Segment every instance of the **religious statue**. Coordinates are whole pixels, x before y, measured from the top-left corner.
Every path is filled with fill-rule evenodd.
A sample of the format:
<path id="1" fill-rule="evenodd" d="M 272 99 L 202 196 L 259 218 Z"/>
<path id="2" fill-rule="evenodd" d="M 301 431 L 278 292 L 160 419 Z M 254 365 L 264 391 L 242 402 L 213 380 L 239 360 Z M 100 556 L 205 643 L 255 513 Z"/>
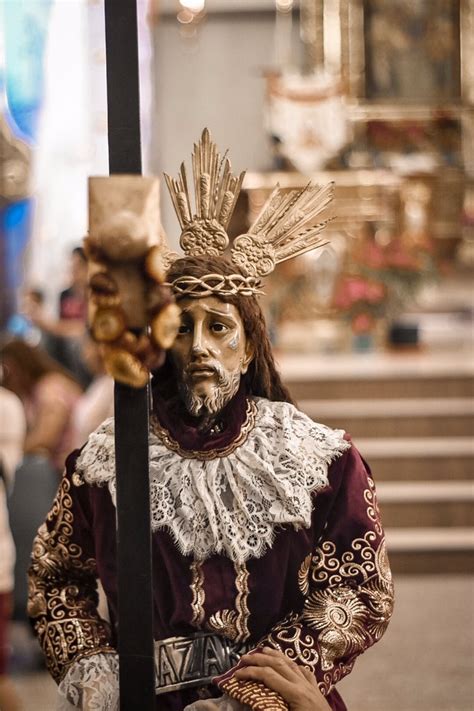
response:
<path id="1" fill-rule="evenodd" d="M 321 711 L 346 709 L 335 684 L 351 670 L 358 655 L 381 638 L 392 614 L 393 587 L 371 472 L 347 434 L 312 421 L 295 406 L 277 371 L 258 300 L 262 279 L 276 264 L 321 245 L 322 214 L 331 200 L 331 186 L 286 193 L 275 190 L 248 233 L 235 239 L 229 257 L 223 255 L 230 242 L 226 230 L 244 176 L 232 176 L 229 160 L 220 156 L 206 129 L 193 152 L 194 210 L 183 165 L 177 180 L 165 176 L 182 229 L 181 244 L 185 257 L 170 254 L 166 282 L 180 309 L 178 332 L 162 366 L 153 370 L 153 399 L 149 446 L 153 562 L 156 707 L 164 711 L 211 709 Z M 115 518 L 114 418 L 110 418 L 91 435 L 82 449 L 70 454 L 55 502 L 35 541 L 30 572 L 29 612 L 50 672 L 59 685 L 60 709 L 116 709 L 118 696 L 116 539 Z M 98 614 L 97 580 L 105 593 L 109 620 Z"/>

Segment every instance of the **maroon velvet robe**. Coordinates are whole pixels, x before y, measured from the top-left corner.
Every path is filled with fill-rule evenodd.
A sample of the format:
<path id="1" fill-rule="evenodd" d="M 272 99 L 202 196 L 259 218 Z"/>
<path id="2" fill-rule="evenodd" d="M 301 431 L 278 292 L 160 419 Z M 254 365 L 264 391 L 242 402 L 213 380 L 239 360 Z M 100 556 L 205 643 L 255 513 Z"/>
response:
<path id="1" fill-rule="evenodd" d="M 334 711 L 346 708 L 333 685 L 352 669 L 356 657 L 382 636 L 391 614 L 393 590 L 370 470 L 353 445 L 329 466 L 329 487 L 315 494 L 310 528 L 279 527 L 273 545 L 261 557 L 251 559 L 239 567 L 223 555 L 214 555 L 202 562 L 180 553 L 166 528 L 153 533 L 154 615 L 154 639 L 191 635 L 198 630 L 212 630 L 223 635 L 232 635 L 232 625 L 226 627 L 224 610 L 239 622 L 249 645 L 264 643 L 282 650 L 295 661 L 312 668 Z M 108 488 L 86 484 L 74 473 L 78 451 L 68 458 L 67 466 L 55 503 L 35 542 L 30 573 L 30 616 L 46 655 L 48 667 L 57 681 L 64 677 L 70 665 L 82 655 L 112 651 L 116 642 L 117 600 L 115 509 Z M 271 706 L 264 690 L 254 684 L 235 681 L 231 671 L 220 678 L 219 685 L 158 695 L 156 707 L 164 711 L 178 711 L 204 693 L 217 696 L 224 691 L 255 708 L 287 708 L 286 704 Z M 202 437 L 184 422 L 179 430 L 164 410 L 157 415 L 184 447 Z M 95 587 L 98 576 L 106 593 L 111 622 L 110 626 L 98 617 L 96 610 L 97 597 Z M 225 439 L 230 439 L 239 430 L 243 414 L 227 426 Z"/>

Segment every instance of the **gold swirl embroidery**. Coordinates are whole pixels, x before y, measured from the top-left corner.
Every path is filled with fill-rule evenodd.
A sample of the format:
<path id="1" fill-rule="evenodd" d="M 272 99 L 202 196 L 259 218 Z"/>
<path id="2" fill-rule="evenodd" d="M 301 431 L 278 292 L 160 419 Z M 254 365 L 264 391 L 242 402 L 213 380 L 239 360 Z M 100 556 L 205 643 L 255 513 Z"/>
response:
<path id="1" fill-rule="evenodd" d="M 291 613 L 283 621 L 273 628 L 271 632 L 260 641 L 258 645 L 266 644 L 281 651 L 292 660 L 307 667 L 314 672 L 319 661 L 319 655 L 315 645 L 315 641 L 312 635 L 305 631 L 301 623 L 301 617 L 296 613 Z"/>
<path id="2" fill-rule="evenodd" d="M 374 524 L 374 528 L 379 536 L 383 535 L 383 532 L 380 520 L 380 513 L 377 500 L 375 488 L 375 484 L 372 478 L 369 475 L 368 479 L 369 489 L 364 490 L 364 499 L 368 505 L 367 512 L 368 517 Z"/>
<path id="3" fill-rule="evenodd" d="M 360 599 L 356 590 L 340 586 L 340 587 L 314 591 L 306 600 L 303 616 L 303 620 L 312 628 L 319 631 L 318 637 L 322 669 L 327 670 L 333 667 L 336 659 L 361 651 L 365 646 L 365 638 L 366 608 Z"/>
<path id="4" fill-rule="evenodd" d="M 208 628 L 236 642 L 242 642 L 248 639 L 250 635 L 248 627 L 248 621 L 250 613 L 247 602 L 249 591 L 248 581 L 249 573 L 245 563 L 239 564 L 234 564 L 236 575 L 235 583 L 237 591 L 235 604 L 236 610 L 225 609 L 217 612 L 211 615 L 207 623 Z"/>
<path id="5" fill-rule="evenodd" d="M 235 564 L 235 569 L 237 574 L 235 583 L 238 592 L 236 598 L 236 606 L 238 613 L 236 623 L 238 635 L 236 641 L 242 642 L 248 639 L 250 635 L 248 627 L 249 611 L 247 602 L 249 591 L 248 581 L 249 575 L 245 562 L 241 564 Z"/>
<path id="6" fill-rule="evenodd" d="M 75 471 L 72 476 L 72 482 L 74 486 L 79 487 L 85 484 L 85 482 L 83 476 L 83 472 L 81 472 Z"/>
<path id="7" fill-rule="evenodd" d="M 179 454 L 182 458 L 197 459 L 201 461 L 206 461 L 225 457 L 231 454 L 245 442 L 250 432 L 254 428 L 257 411 L 257 407 L 253 399 L 247 402 L 246 418 L 242 426 L 239 436 L 224 448 L 205 451 L 183 449 L 171 436 L 166 429 L 161 426 L 154 414 L 151 418 L 151 424 L 154 432 L 166 448 Z"/>
<path id="8" fill-rule="evenodd" d="M 300 590 L 308 589 L 302 614 L 292 613 L 258 643 L 267 644 L 283 652 L 292 660 L 307 667 L 315 674 L 318 663 L 322 672 L 319 686 L 326 695 L 333 685 L 352 670 L 356 655 L 378 640 L 383 635 L 393 610 L 393 586 L 384 539 L 380 540 L 373 531 L 368 531 L 365 536 L 352 541 L 351 550 L 338 557 L 336 546 L 332 541 L 324 541 L 316 550 L 312 557 L 308 556 L 300 567 L 299 576 Z"/>
<path id="9" fill-rule="evenodd" d="M 316 585 L 305 601 L 302 619 L 309 627 L 318 631 L 322 671 L 334 670 L 329 679 L 334 683 L 352 668 L 353 662 L 336 662 L 363 650 L 382 637 L 393 611 L 393 586 L 384 539 L 380 540 L 375 550 L 373 544 L 377 537 L 373 531 L 368 531 L 364 537 L 352 541 L 352 551 L 347 551 L 337 559 L 335 544 L 326 541 L 314 553 L 311 580 Z"/>
<path id="10" fill-rule="evenodd" d="M 205 593 L 203 583 L 204 585 L 204 576 L 202 568 L 202 563 L 199 561 L 194 561 L 190 566 L 192 574 L 192 581 L 190 586 L 192 591 L 193 596 L 191 605 L 193 613 L 191 624 L 199 629 L 204 619 L 204 609 Z"/>
<path id="11" fill-rule="evenodd" d="M 298 574 L 298 584 L 302 594 L 306 596 L 309 590 L 309 577 L 310 569 L 312 558 L 312 554 L 308 554 L 303 561 L 299 569 Z"/>
<path id="12" fill-rule="evenodd" d="M 111 632 L 108 624 L 97 615 L 96 564 L 93 558 L 84 559 L 81 547 L 71 542 L 74 521 L 69 480 L 64 476 L 45 524 L 41 526 L 34 541 L 29 576 L 29 590 L 28 613 L 33 620 L 35 631 L 42 645 L 49 672 L 59 682 L 77 655 L 86 656 L 99 652 L 114 652 L 110 645 Z"/>
<path id="13" fill-rule="evenodd" d="M 238 615 L 235 610 L 226 609 L 215 612 L 209 619 L 207 622 L 207 628 L 229 639 L 236 641 L 239 634 L 237 626 L 237 619 Z"/>
<path id="14" fill-rule="evenodd" d="M 265 686 L 260 682 L 242 681 L 233 677 L 220 683 L 219 688 L 224 691 L 227 695 L 241 703 L 247 705 L 254 711 L 288 711 L 289 707 L 279 694 Z"/>
<path id="15" fill-rule="evenodd" d="M 315 583 L 327 583 L 332 586 L 343 584 L 350 578 L 361 577 L 363 581 L 368 581 L 372 576 L 380 573 L 377 567 L 379 563 L 373 544 L 378 540 L 375 531 L 368 531 L 363 538 L 353 539 L 351 546 L 352 550 L 346 551 L 340 556 L 336 556 L 336 545 L 330 541 L 325 541 L 321 546 L 317 548 L 313 556 L 311 576 L 311 581 Z"/>

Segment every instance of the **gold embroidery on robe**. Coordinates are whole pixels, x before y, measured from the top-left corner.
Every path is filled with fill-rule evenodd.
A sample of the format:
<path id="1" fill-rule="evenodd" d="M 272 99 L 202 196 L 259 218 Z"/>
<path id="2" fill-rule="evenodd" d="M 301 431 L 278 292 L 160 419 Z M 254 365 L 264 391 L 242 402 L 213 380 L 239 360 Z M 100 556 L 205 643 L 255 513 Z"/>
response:
<path id="1" fill-rule="evenodd" d="M 278 693 L 269 689 L 259 682 L 245 681 L 240 681 L 232 677 L 219 685 L 224 692 L 236 700 L 243 704 L 247 704 L 254 711 L 288 711 L 289 707 Z"/>
<path id="2" fill-rule="evenodd" d="M 312 554 L 308 554 L 303 561 L 299 569 L 298 574 L 298 584 L 302 594 L 306 596 L 309 590 L 309 579 L 310 569 L 312 558 Z"/>
<path id="3" fill-rule="evenodd" d="M 306 631 L 301 622 L 301 616 L 296 613 L 290 613 L 283 621 L 277 624 L 267 636 L 259 642 L 259 645 L 266 644 L 285 653 L 291 660 L 307 667 L 314 672 L 319 660 L 319 655 L 315 645 L 313 636 Z"/>
<path id="4" fill-rule="evenodd" d="M 237 619 L 238 615 L 235 610 L 225 609 L 217 612 L 210 616 L 206 626 L 209 630 L 213 631 L 234 641 L 238 639 Z"/>
<path id="5" fill-rule="evenodd" d="M 220 634 L 236 642 L 242 642 L 248 639 L 250 635 L 248 627 L 248 621 L 250 613 L 247 602 L 249 591 L 248 580 L 249 574 L 245 563 L 239 564 L 235 563 L 234 566 L 236 573 L 235 586 L 236 584 L 237 594 L 235 604 L 236 610 L 226 609 L 217 612 L 211 615 L 207 623 L 207 628 Z"/>
<path id="6" fill-rule="evenodd" d="M 34 626 L 45 655 L 48 669 L 57 682 L 64 676 L 69 666 L 77 658 L 101 652 L 113 652 L 110 643 L 111 634 L 109 625 L 97 614 L 96 563 L 93 558 L 84 558 L 81 546 L 71 542 L 74 521 L 69 481 L 64 476 L 46 522 L 39 529 L 33 545 L 31 565 L 29 571 L 29 589 L 28 614 L 34 621 Z"/>
<path id="7" fill-rule="evenodd" d="M 392 613 L 393 605 L 393 588 L 384 539 L 380 540 L 377 550 L 372 547 L 376 535 L 369 530 L 364 537 L 353 540 L 350 551 L 345 551 L 339 559 L 336 555 L 334 543 L 326 542 L 317 549 L 313 557 L 314 566 L 310 578 L 315 585 L 325 582 L 327 587 L 313 587 L 305 602 L 302 619 L 308 626 L 319 632 L 319 643 L 322 669 L 326 671 L 332 669 L 338 659 L 359 653 L 379 639 L 385 630 Z"/>
<path id="8" fill-rule="evenodd" d="M 202 563 L 199 561 L 193 561 L 190 567 L 192 574 L 191 590 L 193 596 L 191 605 L 193 613 L 191 624 L 199 629 L 204 619 L 204 609 L 205 593 L 203 585 L 204 583 L 204 575 L 202 569 Z"/>
<path id="9" fill-rule="evenodd" d="M 356 656 L 381 638 L 387 626 L 393 611 L 393 584 L 379 514 L 373 480 L 368 478 L 368 487 L 363 494 L 370 529 L 364 535 L 351 541 L 349 548 L 341 553 L 337 551 L 336 544 L 329 540 L 323 540 L 313 554 L 306 557 L 298 570 L 298 581 L 301 592 L 306 596 L 302 614 L 291 613 L 268 634 L 261 642 L 283 651 L 291 659 L 315 672 L 318 664 L 324 674 L 319 687 L 326 695 L 333 685 L 352 669 Z"/>
<path id="10" fill-rule="evenodd" d="M 177 441 L 175 441 L 165 428 L 161 426 L 156 416 L 152 415 L 151 420 L 151 424 L 153 431 L 167 449 L 178 453 L 181 457 L 195 459 L 202 461 L 207 461 L 219 458 L 227 457 L 231 454 L 247 440 L 249 433 L 254 429 L 257 412 L 257 408 L 256 403 L 252 400 L 247 401 L 246 418 L 241 428 L 240 433 L 229 445 L 220 449 L 204 450 L 187 450 L 182 448 Z"/>
<path id="11" fill-rule="evenodd" d="M 236 624 L 238 634 L 236 641 L 242 642 L 248 639 L 250 635 L 248 627 L 249 611 L 247 602 L 249 591 L 248 580 L 249 574 L 245 563 L 239 564 L 235 563 L 235 567 L 237 575 L 235 584 L 237 589 L 236 606 L 238 614 Z"/>

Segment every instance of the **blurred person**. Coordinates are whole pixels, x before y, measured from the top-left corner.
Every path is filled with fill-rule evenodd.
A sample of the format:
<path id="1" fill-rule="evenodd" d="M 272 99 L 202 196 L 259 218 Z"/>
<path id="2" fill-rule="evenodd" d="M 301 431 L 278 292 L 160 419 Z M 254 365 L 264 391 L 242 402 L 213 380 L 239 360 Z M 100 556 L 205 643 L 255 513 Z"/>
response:
<path id="1" fill-rule="evenodd" d="M 54 317 L 48 314 L 43 301 L 30 298 L 24 302 L 24 311 L 33 324 L 42 332 L 43 339 L 49 337 L 54 347 L 54 352 L 47 350 L 85 386 L 90 382 L 90 374 L 81 357 L 81 342 L 86 330 L 87 304 L 87 260 L 82 247 L 77 247 L 72 250 L 70 266 L 70 285 L 59 294 L 58 305 L 58 316 Z"/>
<path id="2" fill-rule="evenodd" d="M 85 443 L 89 435 L 106 419 L 114 415 L 114 380 L 106 374 L 100 348 L 89 335 L 85 335 L 82 346 L 82 356 L 84 361 L 93 377 L 92 381 L 78 400 L 73 415 L 73 447 L 80 447 Z"/>
<path id="3" fill-rule="evenodd" d="M 72 440 L 72 413 L 81 393 L 81 388 L 71 375 L 39 347 L 33 347 L 20 340 L 13 340 L 3 346 L 0 350 L 3 368 L 3 384 L 20 398 L 24 406 L 27 420 L 27 431 L 24 443 L 24 454 L 39 454 L 49 459 L 58 472 L 63 468 L 66 454 L 70 451 Z"/>
<path id="4" fill-rule="evenodd" d="M 26 426 L 24 411 L 20 399 L 12 392 L 0 386 L 0 710 L 5 711 L 16 711 L 20 709 L 20 702 L 14 687 L 7 674 L 8 654 L 8 646 L 7 637 L 13 602 L 15 549 L 12 534 L 10 528 L 7 507 L 7 493 L 12 487 L 16 468 L 23 456 L 23 443 Z"/>
<path id="5" fill-rule="evenodd" d="M 61 292 L 59 298 L 59 316 L 60 320 L 70 322 L 71 328 L 74 321 L 78 325 L 85 324 L 87 312 L 87 259 L 82 247 L 77 247 L 72 250 L 71 257 L 71 282 L 70 286 Z M 79 335 L 83 333 L 78 327 Z"/>
<path id="6" fill-rule="evenodd" d="M 26 341 L 33 346 L 38 346 L 45 350 L 50 356 L 66 367 L 68 362 L 63 363 L 61 359 L 64 348 L 62 342 L 61 338 L 33 323 L 29 316 L 29 314 L 37 310 L 44 309 L 45 303 L 45 295 L 42 289 L 29 287 L 25 289 L 23 293 L 20 305 L 20 314 L 16 315 L 18 318 L 22 318 L 25 325 L 24 331 L 16 333 L 12 330 L 12 335 Z"/>
<path id="7" fill-rule="evenodd" d="M 84 333 L 87 311 L 87 261 L 82 247 L 75 247 L 71 255 L 71 285 L 59 293 L 58 318 L 56 319 L 48 315 L 44 307 L 44 301 L 32 298 L 26 305 L 28 313 L 33 323 L 44 331 L 55 336 L 70 338 L 82 337 Z"/>
<path id="8" fill-rule="evenodd" d="M 10 316 L 6 325 L 6 330 L 11 336 L 25 340 L 32 345 L 41 345 L 48 349 L 42 341 L 43 331 L 32 323 L 29 315 L 31 310 L 42 306 L 44 302 L 44 293 L 39 289 L 26 287 L 20 297 L 20 302 L 18 310 Z"/>
<path id="9" fill-rule="evenodd" d="M 14 604 L 14 619 L 26 621 L 26 603 L 27 595 L 26 574 L 32 542 L 40 523 L 50 506 L 57 485 L 58 475 L 64 465 L 65 456 L 72 445 L 72 415 L 82 389 L 68 372 L 39 347 L 34 347 L 20 340 L 14 340 L 0 347 L 0 353 L 3 369 L 3 385 L 19 397 L 24 406 L 27 426 L 26 435 L 22 444 L 24 457 L 22 464 L 18 469 L 13 490 L 9 500 L 10 522 L 16 549 Z M 33 649 L 29 635 L 23 635 L 27 638 L 22 642 L 16 655 L 22 668 L 28 668 L 35 664 L 36 642 Z"/>

